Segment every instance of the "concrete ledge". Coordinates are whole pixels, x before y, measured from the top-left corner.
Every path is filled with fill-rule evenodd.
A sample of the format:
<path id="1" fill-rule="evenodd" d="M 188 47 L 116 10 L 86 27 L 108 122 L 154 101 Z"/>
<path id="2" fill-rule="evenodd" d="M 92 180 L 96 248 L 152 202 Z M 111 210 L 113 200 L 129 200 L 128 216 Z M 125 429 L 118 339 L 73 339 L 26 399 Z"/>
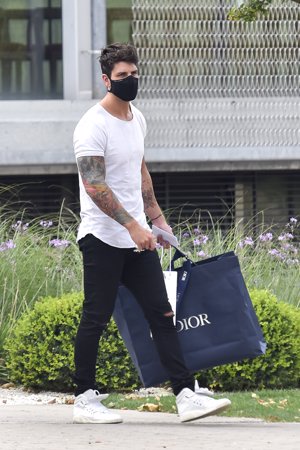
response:
<path id="1" fill-rule="evenodd" d="M 77 174 L 77 166 L 74 162 L 69 164 L 46 164 L 42 165 L 38 164 L 27 165 L 29 164 L 21 165 L 0 165 L 0 175 L 44 175 L 73 174 Z"/>
<path id="2" fill-rule="evenodd" d="M 268 171 L 293 170 L 300 170 L 300 160 L 293 160 L 289 161 L 281 160 L 272 160 L 268 161 L 193 161 L 185 162 L 181 161 L 177 162 L 157 162 L 153 161 L 146 164 L 151 172 L 223 172 Z"/>
<path id="3" fill-rule="evenodd" d="M 48 100 L 46 101 L 6 101 L 0 102 L 0 133 L 1 137 L 0 152 L 0 174 L 9 174 L 76 173 L 76 167 L 72 144 L 73 132 L 76 124 L 85 111 L 95 104 L 98 100 L 84 101 Z M 234 146 L 229 146 L 222 142 L 222 145 L 212 145 L 208 146 L 165 148 L 168 146 L 154 147 L 149 145 L 145 152 L 145 157 L 150 169 L 154 171 L 225 171 L 248 170 L 300 170 L 300 143 L 296 146 L 262 146 L 258 147 Z M 151 101 L 147 109 L 151 112 Z M 212 104 L 216 107 L 215 102 L 207 102 Z M 218 121 L 217 110 L 214 110 Z M 152 134 L 156 128 L 152 126 Z M 149 123 L 151 127 L 151 113 Z M 223 109 L 220 114 L 224 114 Z"/>

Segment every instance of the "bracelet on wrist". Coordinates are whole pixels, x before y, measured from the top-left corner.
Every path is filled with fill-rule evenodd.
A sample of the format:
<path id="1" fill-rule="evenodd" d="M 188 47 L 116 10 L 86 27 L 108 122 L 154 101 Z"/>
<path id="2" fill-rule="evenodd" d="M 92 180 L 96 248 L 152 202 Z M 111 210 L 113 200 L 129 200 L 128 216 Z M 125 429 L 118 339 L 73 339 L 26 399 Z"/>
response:
<path id="1" fill-rule="evenodd" d="M 164 215 L 162 213 L 160 214 L 156 217 L 152 219 L 150 219 L 151 221 L 152 222 L 162 216 Z"/>

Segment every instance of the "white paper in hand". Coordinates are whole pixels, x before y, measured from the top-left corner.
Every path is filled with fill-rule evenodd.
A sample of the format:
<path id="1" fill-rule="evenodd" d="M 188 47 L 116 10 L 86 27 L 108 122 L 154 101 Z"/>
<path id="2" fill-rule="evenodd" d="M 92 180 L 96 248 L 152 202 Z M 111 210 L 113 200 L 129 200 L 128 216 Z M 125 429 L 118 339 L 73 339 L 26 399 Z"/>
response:
<path id="1" fill-rule="evenodd" d="M 179 243 L 176 236 L 171 233 L 168 232 L 153 225 L 152 228 L 152 232 L 156 238 L 158 236 L 162 236 L 162 238 L 172 246 L 178 249 Z"/>

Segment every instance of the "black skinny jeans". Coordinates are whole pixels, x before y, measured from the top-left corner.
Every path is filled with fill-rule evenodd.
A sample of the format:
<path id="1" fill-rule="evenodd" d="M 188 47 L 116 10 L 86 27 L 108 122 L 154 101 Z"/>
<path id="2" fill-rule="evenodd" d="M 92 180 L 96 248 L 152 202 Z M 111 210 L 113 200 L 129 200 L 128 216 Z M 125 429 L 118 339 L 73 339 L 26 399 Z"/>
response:
<path id="1" fill-rule="evenodd" d="M 84 274 L 84 298 L 82 315 L 75 342 L 75 372 L 74 381 L 78 385 L 74 395 L 78 395 L 89 389 L 96 389 L 95 382 L 95 368 L 100 336 L 111 318 L 113 312 L 119 284 L 123 284 L 132 292 L 142 308 L 146 318 L 148 320 L 161 362 L 167 371 L 175 396 L 186 386 L 194 391 L 194 378 L 188 371 L 185 365 L 172 316 L 165 316 L 172 311 L 168 300 L 162 270 L 157 252 L 148 250 L 138 253 L 132 248 L 117 248 L 109 245 L 90 234 L 79 241 L 79 247 L 83 254 Z"/>

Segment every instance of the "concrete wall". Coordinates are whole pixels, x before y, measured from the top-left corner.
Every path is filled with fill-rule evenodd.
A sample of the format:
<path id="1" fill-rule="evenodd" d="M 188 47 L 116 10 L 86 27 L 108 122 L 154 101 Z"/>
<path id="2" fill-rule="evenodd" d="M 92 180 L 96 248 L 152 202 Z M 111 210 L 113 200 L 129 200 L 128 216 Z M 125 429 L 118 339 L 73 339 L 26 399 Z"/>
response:
<path id="1" fill-rule="evenodd" d="M 0 101 L 0 174 L 60 173 L 72 173 L 76 171 L 72 145 L 73 132 L 77 122 L 86 110 L 98 100 L 82 101 L 76 100 L 72 101 L 68 100 L 60 101 Z M 145 154 L 150 168 L 154 171 L 204 170 L 249 170 L 300 169 L 300 139 L 297 145 L 283 145 L 279 146 L 253 145 L 232 145 L 224 140 L 224 145 L 213 145 L 213 140 L 208 146 L 206 142 L 196 147 L 177 147 L 171 148 L 155 145 L 147 137 Z M 146 113 L 150 138 L 155 134 L 155 122 L 153 118 L 155 110 L 152 115 L 148 106 Z M 293 128 L 295 133 L 299 133 L 299 124 L 293 118 L 288 125 L 288 113 L 285 128 Z M 275 122 L 271 120 L 265 124 L 266 130 Z M 219 124 L 217 115 L 214 120 L 215 128 Z M 256 121 L 252 125 L 260 128 L 260 122 Z M 234 128 L 234 118 L 230 126 Z M 219 117 L 220 127 L 223 121 Z"/>

